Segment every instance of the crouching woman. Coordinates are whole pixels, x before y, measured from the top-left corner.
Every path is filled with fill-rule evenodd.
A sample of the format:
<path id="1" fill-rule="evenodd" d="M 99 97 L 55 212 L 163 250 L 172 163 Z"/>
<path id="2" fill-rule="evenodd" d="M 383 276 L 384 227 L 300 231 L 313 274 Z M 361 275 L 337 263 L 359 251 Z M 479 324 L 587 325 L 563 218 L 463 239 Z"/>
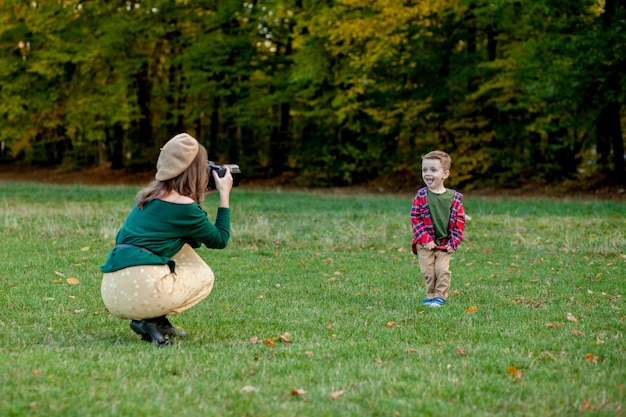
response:
<path id="1" fill-rule="evenodd" d="M 209 180 L 206 149 L 192 136 L 184 133 L 171 138 L 161 150 L 157 163 L 157 173 L 153 182 L 139 192 L 132 209 L 116 236 L 115 245 L 101 269 L 104 274 L 101 289 L 103 302 L 111 314 L 122 319 L 130 320 L 130 328 L 144 340 L 159 345 L 167 345 L 171 336 L 185 336 L 186 332 L 181 332 L 172 326 L 167 316 L 176 315 L 196 305 L 208 296 L 213 287 L 214 275 L 211 269 L 195 251 L 203 244 L 208 248 L 221 249 L 227 246 L 230 235 L 230 217 L 229 198 L 233 183 L 233 179 L 229 169 L 222 178 L 212 171 L 219 197 L 219 203 L 215 223 L 210 222 L 201 204 L 205 196 Z"/>

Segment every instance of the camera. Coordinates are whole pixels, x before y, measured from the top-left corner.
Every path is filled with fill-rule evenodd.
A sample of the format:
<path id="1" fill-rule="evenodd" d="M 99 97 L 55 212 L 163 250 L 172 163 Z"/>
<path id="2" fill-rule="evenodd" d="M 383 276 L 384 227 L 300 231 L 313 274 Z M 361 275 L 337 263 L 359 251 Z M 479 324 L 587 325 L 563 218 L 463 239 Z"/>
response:
<path id="1" fill-rule="evenodd" d="M 235 164 L 229 164 L 217 165 L 212 161 L 207 161 L 207 167 L 209 179 L 207 189 L 208 191 L 216 189 L 215 181 L 212 174 L 215 170 L 220 178 L 224 176 L 226 172 L 226 167 L 230 168 L 233 179 L 233 187 L 237 187 L 241 179 L 241 171 L 239 165 Z"/>

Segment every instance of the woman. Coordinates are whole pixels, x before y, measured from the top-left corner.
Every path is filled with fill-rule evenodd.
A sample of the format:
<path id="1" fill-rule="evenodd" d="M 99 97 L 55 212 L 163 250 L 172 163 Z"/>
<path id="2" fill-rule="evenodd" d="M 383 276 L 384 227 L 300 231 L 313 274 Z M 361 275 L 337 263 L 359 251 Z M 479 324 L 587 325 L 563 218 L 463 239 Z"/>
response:
<path id="1" fill-rule="evenodd" d="M 230 235 L 230 219 L 229 196 L 234 182 L 229 168 L 222 178 L 215 171 L 211 172 L 220 196 L 215 224 L 211 223 L 201 205 L 207 190 L 209 179 L 206 150 L 193 136 L 183 133 L 171 138 L 161 150 L 157 163 L 157 173 L 153 182 L 138 193 L 135 204 L 116 237 L 116 245 L 101 268 L 104 274 L 101 288 L 102 298 L 109 312 L 119 318 L 131 320 L 130 326 L 143 340 L 161 345 L 168 345 L 170 336 L 186 336 L 186 332 L 178 332 L 167 319 L 167 315 L 175 315 L 201 302 L 213 289 L 214 275 L 211 269 L 193 250 L 203 244 L 209 248 L 221 249 L 227 246 Z"/>

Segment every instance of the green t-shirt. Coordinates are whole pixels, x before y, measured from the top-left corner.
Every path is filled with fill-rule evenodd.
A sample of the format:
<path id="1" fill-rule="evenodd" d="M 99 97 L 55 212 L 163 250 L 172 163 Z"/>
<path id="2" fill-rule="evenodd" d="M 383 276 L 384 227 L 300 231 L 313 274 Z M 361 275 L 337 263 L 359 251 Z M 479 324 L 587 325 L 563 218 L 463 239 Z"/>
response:
<path id="1" fill-rule="evenodd" d="M 450 213 L 452 202 L 454 198 L 454 191 L 450 189 L 446 189 L 444 193 L 440 194 L 432 193 L 429 189 L 427 193 L 428 202 L 431 218 L 435 231 L 435 244 L 440 246 L 442 239 L 448 237 L 449 229 Z"/>
<path id="2" fill-rule="evenodd" d="M 187 204 L 180 204 L 172 203 L 161 200 L 152 200 L 141 210 L 135 205 L 117 235 L 116 240 L 116 245 L 133 245 L 114 248 L 101 268 L 102 272 L 113 272 L 130 266 L 147 265 L 162 265 L 169 264 L 173 271 L 174 265 L 170 258 L 178 253 L 186 242 L 194 248 L 198 248 L 202 244 L 209 248 L 221 249 L 227 245 L 230 235 L 230 208 L 218 208 L 215 224 L 211 223 L 207 218 L 207 214 L 197 203 Z"/>

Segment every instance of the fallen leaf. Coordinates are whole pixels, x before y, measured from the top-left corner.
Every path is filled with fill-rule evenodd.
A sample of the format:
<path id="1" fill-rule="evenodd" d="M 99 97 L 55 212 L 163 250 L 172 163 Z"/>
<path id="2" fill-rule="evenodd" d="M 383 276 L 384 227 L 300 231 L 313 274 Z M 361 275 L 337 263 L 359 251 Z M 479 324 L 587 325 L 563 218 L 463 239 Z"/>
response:
<path id="1" fill-rule="evenodd" d="M 79 314 L 84 312 L 86 310 L 82 309 L 76 309 L 78 310 L 74 310 L 73 313 L 75 314 Z"/>
<path id="2" fill-rule="evenodd" d="M 309 351 L 305 352 L 305 354 L 310 358 L 312 358 L 314 356 L 313 352 Z"/>
<path id="3" fill-rule="evenodd" d="M 455 353 L 459 355 L 465 355 L 468 353 L 465 350 L 460 347 L 458 347 L 455 349 Z"/>
<path id="4" fill-rule="evenodd" d="M 507 367 L 506 369 L 508 373 L 516 379 L 519 380 L 523 375 L 523 373 L 521 371 L 514 367 Z"/>
<path id="5" fill-rule="evenodd" d="M 344 394 L 345 391 L 343 390 L 338 390 L 340 391 L 335 391 L 330 394 L 331 399 L 335 400 L 337 399 Z"/>
<path id="6" fill-rule="evenodd" d="M 546 327 L 555 328 L 559 328 L 561 325 L 562 324 L 548 323 L 547 322 Z"/>
<path id="7" fill-rule="evenodd" d="M 80 249 L 80 250 L 84 252 L 91 250 L 89 249 L 91 248 L 87 246 Z"/>
<path id="8" fill-rule="evenodd" d="M 385 324 L 386 327 L 391 328 L 395 327 L 396 323 L 395 321 L 390 321 Z"/>
<path id="9" fill-rule="evenodd" d="M 453 293 L 453 295 L 459 295 L 460 294 L 458 290 L 454 290 Z"/>
<path id="10" fill-rule="evenodd" d="M 70 277 L 71 278 L 67 278 L 66 281 L 68 284 L 75 285 L 80 283 L 80 280 L 76 278 Z"/>
<path id="11" fill-rule="evenodd" d="M 258 392 L 258 388 L 255 387 L 250 385 L 247 385 L 238 390 L 242 393 Z"/>
<path id="12" fill-rule="evenodd" d="M 292 342 L 290 333 L 288 332 L 283 333 L 285 334 L 280 335 L 280 340 L 285 343 L 290 343 Z"/>
<path id="13" fill-rule="evenodd" d="M 468 307 L 465 311 L 465 313 L 474 313 L 478 311 L 478 307 L 476 306 L 472 306 Z"/>
<path id="14" fill-rule="evenodd" d="M 577 329 L 572 329 L 572 334 L 577 336 L 584 337 L 585 335 L 585 333 L 581 331 L 575 330 Z"/>
<path id="15" fill-rule="evenodd" d="M 600 358 L 597 356 L 590 353 L 589 353 L 585 355 L 585 359 L 586 361 L 596 363 Z"/>
<path id="16" fill-rule="evenodd" d="M 270 347 L 274 347 L 275 345 L 275 341 L 279 339 L 276 338 L 268 338 L 264 340 L 264 344 Z"/>
<path id="17" fill-rule="evenodd" d="M 293 396 L 296 396 L 303 395 L 307 393 L 307 391 L 302 389 L 294 389 L 291 391 L 291 395 Z"/>
<path id="18" fill-rule="evenodd" d="M 569 312 L 568 312 L 566 316 L 567 316 L 567 320 L 574 322 L 578 322 L 577 318 L 573 316 L 573 314 Z"/>
<path id="19" fill-rule="evenodd" d="M 580 410 L 581 412 L 586 410 L 589 409 L 590 405 L 589 401 L 583 400 L 580 405 Z"/>
<path id="20" fill-rule="evenodd" d="M 54 273 L 59 276 L 64 277 L 66 276 L 64 274 L 60 272 L 55 270 Z"/>
<path id="21" fill-rule="evenodd" d="M 259 338 L 256 336 L 252 336 L 250 339 L 249 343 L 252 344 L 257 344 L 259 342 Z"/>
<path id="22" fill-rule="evenodd" d="M 417 349 L 413 348 L 408 348 L 404 350 L 404 352 L 411 353 L 417 353 Z"/>
<path id="23" fill-rule="evenodd" d="M 62 280 L 58 279 L 55 279 L 51 281 L 54 283 L 62 283 Z"/>

